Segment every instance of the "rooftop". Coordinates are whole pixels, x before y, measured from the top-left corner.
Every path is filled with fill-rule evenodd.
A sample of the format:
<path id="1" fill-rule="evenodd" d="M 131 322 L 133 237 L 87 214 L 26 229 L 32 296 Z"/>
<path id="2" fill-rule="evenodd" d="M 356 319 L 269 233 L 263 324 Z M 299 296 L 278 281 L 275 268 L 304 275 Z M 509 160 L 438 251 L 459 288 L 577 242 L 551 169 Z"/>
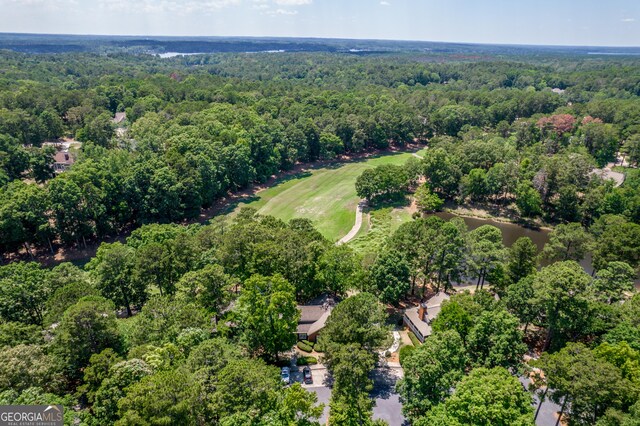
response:
<path id="1" fill-rule="evenodd" d="M 432 334 L 432 329 L 430 323 L 437 317 L 440 312 L 442 303 L 445 301 L 451 299 L 449 295 L 443 292 L 439 292 L 431 298 L 417 306 L 412 307 L 405 310 L 405 319 L 419 332 L 420 336 L 418 336 L 421 341 L 426 337 Z M 426 309 L 425 320 L 421 319 L 419 311 L 421 306 Z"/>
<path id="2" fill-rule="evenodd" d="M 297 333 L 308 334 L 312 334 L 324 328 L 326 322 L 330 315 L 332 309 L 336 302 L 333 297 L 326 294 L 322 295 L 309 301 L 308 304 L 300 305 L 297 307 L 301 314 L 300 318 L 298 322 Z"/>
<path id="3" fill-rule="evenodd" d="M 54 158 L 54 162 L 60 164 L 65 164 L 69 165 L 73 164 L 75 160 L 74 159 L 72 155 L 67 151 L 59 151 L 55 153 Z"/>
<path id="4" fill-rule="evenodd" d="M 115 115 L 113 119 L 113 122 L 117 124 L 121 123 L 126 120 L 126 113 L 124 112 L 116 112 Z"/>

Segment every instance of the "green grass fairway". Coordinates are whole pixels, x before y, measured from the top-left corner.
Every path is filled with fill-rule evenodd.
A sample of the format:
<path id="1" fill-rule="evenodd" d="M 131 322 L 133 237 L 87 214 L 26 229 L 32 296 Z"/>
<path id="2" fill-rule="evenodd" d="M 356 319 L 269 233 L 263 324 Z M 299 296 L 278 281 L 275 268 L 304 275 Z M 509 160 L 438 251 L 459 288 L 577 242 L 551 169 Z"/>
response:
<path id="1" fill-rule="evenodd" d="M 302 176 L 290 178 L 272 187 L 258 193 L 253 201 L 239 204 L 238 208 L 244 206 L 256 208 L 260 214 L 271 215 L 286 221 L 295 218 L 307 218 L 311 220 L 319 231 L 330 240 L 336 241 L 348 233 L 355 223 L 355 210 L 359 199 L 355 191 L 355 182 L 358 176 L 366 169 L 385 164 L 393 164 L 400 165 L 404 163 L 411 157 L 412 153 L 397 153 L 384 155 L 350 163 L 338 164 L 314 170 Z"/>

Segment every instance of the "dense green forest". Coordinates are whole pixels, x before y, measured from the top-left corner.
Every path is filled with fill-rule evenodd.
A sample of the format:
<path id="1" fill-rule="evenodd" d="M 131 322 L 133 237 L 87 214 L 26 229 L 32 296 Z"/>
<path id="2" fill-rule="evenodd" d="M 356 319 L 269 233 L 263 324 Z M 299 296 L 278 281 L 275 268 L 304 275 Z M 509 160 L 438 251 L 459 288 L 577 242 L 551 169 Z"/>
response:
<path id="1" fill-rule="evenodd" d="M 288 364 L 299 316 L 296 306 L 326 292 L 343 299 L 335 306 L 315 347 L 322 358 L 302 357 L 300 363 L 324 363 L 333 378 L 329 420 L 330 425 L 374 425 L 371 374 L 405 303 L 442 290 L 453 295 L 432 325 L 434 334 L 421 345 L 405 345 L 399 352 L 405 378 L 398 383 L 404 414 L 413 425 L 533 425 L 537 409 L 531 395 L 559 404 L 569 425 L 630 426 L 640 421 L 640 299 L 634 287 L 640 264 L 640 61 L 631 57 L 497 56 L 478 61 L 449 58 L 435 62 L 422 53 L 392 53 L 362 56 L 329 53 L 217 54 L 164 59 L 150 55 L 79 53 L 33 55 L 4 51 L 0 53 L 0 326 L 0 404 L 63 403 L 67 425 L 314 425 L 323 413 L 315 395 L 298 384 L 284 386 L 276 367 Z M 248 208 L 195 225 L 203 210 L 234 193 L 305 163 L 335 160 L 408 145 L 427 146 L 424 158 L 365 171 L 355 184 L 358 195 L 377 206 L 409 197 L 416 200 L 419 212 L 367 256 L 326 239 L 305 218 L 284 222 Z M 487 225 L 470 231 L 461 219 L 448 220 L 421 214 L 438 210 L 446 203 L 499 207 L 523 224 L 553 228 L 542 252 L 526 237 L 505 248 L 499 228 Z M 64 138 L 81 142 L 75 163 L 64 173 L 54 173 L 52 142 Z M 96 255 L 83 265 L 38 263 L 48 252 L 71 251 L 99 244 Z M 621 185 L 593 172 L 609 165 L 625 175 Z M 533 388 L 524 391 L 517 378 L 540 371 Z M 473 292 L 455 290 L 460 281 L 474 283 Z M 579 263 L 588 258 L 595 272 L 588 274 Z M 126 121 L 115 125 L 112 118 L 126 111 Z"/>
<path id="2" fill-rule="evenodd" d="M 217 55 L 168 60 L 144 56 L 117 55 L 106 57 L 91 55 L 31 56 L 7 52 L 0 59 L 0 136 L 2 200 L 0 246 L 5 254 L 24 248 L 54 249 L 52 244 L 85 244 L 145 223 L 174 221 L 193 217 L 226 194 L 304 162 L 427 139 L 437 148 L 427 160 L 427 169 L 452 165 L 438 172 L 431 189 L 447 197 L 464 196 L 483 198 L 518 193 L 524 215 L 544 213 L 556 220 L 584 220 L 586 225 L 601 213 L 623 214 L 637 222 L 640 205 L 633 187 L 613 189 L 589 180 L 590 167 L 612 161 L 623 142 L 630 162 L 638 162 L 638 142 L 640 78 L 633 61 L 551 62 L 545 66 L 509 62 L 422 64 L 404 56 L 380 59 L 319 54 L 275 55 Z M 78 162 L 71 171 L 54 178 L 50 148 L 39 148 L 43 142 L 67 135 L 85 143 Z M 129 132 L 116 134 L 110 120 L 117 111 L 127 111 Z M 488 172 L 493 182 L 478 185 Z M 551 88 L 567 89 L 563 95 L 552 92 Z M 558 206 L 559 200 L 572 202 L 571 206 Z M 25 178 L 39 185 L 24 185 Z M 567 193 L 580 194 L 574 201 Z"/>

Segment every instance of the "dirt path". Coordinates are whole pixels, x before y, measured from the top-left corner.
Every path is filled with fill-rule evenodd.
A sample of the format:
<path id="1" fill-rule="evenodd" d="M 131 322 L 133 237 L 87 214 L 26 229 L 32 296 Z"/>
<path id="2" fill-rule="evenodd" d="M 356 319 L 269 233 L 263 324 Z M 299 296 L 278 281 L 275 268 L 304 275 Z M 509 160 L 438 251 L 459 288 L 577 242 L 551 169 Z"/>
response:
<path id="1" fill-rule="evenodd" d="M 348 242 L 352 240 L 356 236 L 360 229 L 362 225 L 363 217 L 363 210 L 366 205 L 366 200 L 361 200 L 358 204 L 356 208 L 356 216 L 354 225 L 347 235 L 346 235 L 337 242 L 336 245 L 340 245 Z"/>

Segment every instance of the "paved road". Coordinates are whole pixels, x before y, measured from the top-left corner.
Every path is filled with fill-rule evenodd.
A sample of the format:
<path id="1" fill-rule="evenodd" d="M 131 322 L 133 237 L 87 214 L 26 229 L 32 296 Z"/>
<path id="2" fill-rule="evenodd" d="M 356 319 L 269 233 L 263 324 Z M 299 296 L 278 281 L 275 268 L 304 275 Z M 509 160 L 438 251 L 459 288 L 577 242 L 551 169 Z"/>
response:
<path id="1" fill-rule="evenodd" d="M 551 401 L 547 398 L 542 404 L 540 411 L 536 420 L 536 426 L 555 426 L 557 419 L 557 415 L 560 411 L 561 407 Z M 523 386 L 527 389 L 530 383 L 530 379 L 525 377 L 518 377 Z M 534 412 L 538 408 L 539 400 L 538 396 L 534 393 Z"/>
<path id="2" fill-rule="evenodd" d="M 337 242 L 336 245 L 340 245 L 348 242 L 352 240 L 356 236 L 360 229 L 362 224 L 363 216 L 363 211 L 365 204 L 366 206 L 366 201 L 363 200 L 358 203 L 356 210 L 356 216 L 354 225 L 347 235 L 346 235 Z"/>
<path id="3" fill-rule="evenodd" d="M 371 395 L 375 400 L 375 405 L 373 409 L 373 418 L 386 420 L 390 426 L 403 426 L 408 424 L 402 413 L 402 406 L 399 399 L 399 395 L 395 391 L 395 385 L 398 378 L 402 376 L 402 370 L 396 366 L 391 366 L 388 368 L 378 368 L 373 372 L 374 388 Z M 313 385 L 302 385 L 309 391 L 313 391 L 318 397 L 318 403 L 325 403 L 325 409 L 323 415 L 319 420 L 322 425 L 327 423 L 329 411 L 329 403 L 331 395 L 331 390 L 330 385 L 326 379 L 326 369 L 318 366 L 312 369 L 314 381 Z"/>
<path id="4" fill-rule="evenodd" d="M 597 175 L 606 180 L 612 180 L 615 182 L 614 186 L 617 187 L 621 186 L 624 182 L 626 176 L 622 173 L 612 171 L 611 168 L 614 164 L 609 162 L 609 165 L 602 169 L 594 169 L 592 173 Z"/>
<path id="5" fill-rule="evenodd" d="M 399 426 L 408 425 L 407 421 L 402 414 L 402 405 L 398 395 L 395 390 L 396 383 L 399 377 L 402 377 L 402 369 L 398 367 L 391 367 L 389 368 L 378 368 L 373 372 L 374 386 L 372 396 L 375 400 L 375 405 L 373 409 L 373 418 L 385 420 L 391 426 Z"/>

